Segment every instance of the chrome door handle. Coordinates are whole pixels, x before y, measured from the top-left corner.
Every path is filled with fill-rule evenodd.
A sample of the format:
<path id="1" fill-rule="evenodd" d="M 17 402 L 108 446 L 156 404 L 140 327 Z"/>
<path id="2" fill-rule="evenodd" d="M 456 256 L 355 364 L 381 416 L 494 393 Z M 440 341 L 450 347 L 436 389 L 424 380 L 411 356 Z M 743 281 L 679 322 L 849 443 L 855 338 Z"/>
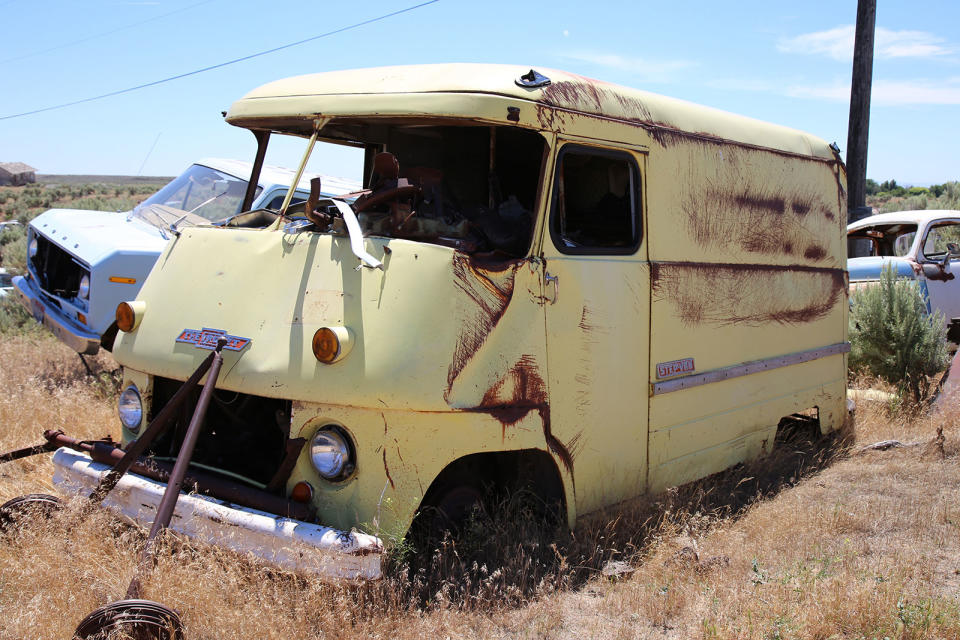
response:
<path id="1" fill-rule="evenodd" d="M 556 304 L 559 298 L 559 287 L 558 276 L 553 276 L 546 272 L 544 273 L 545 283 L 548 284 L 553 284 L 553 296 L 551 300 L 551 304 Z"/>

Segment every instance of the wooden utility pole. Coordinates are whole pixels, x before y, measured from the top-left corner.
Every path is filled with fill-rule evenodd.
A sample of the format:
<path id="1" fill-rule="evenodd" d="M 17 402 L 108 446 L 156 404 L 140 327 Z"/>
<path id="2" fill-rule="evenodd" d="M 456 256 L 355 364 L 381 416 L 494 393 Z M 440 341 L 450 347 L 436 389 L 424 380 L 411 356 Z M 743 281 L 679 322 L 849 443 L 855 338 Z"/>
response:
<path id="1" fill-rule="evenodd" d="M 871 211 L 866 206 L 866 170 L 873 59 L 876 10 L 876 0 L 858 0 L 852 75 L 846 163 L 848 184 L 848 223 L 870 215 Z"/>

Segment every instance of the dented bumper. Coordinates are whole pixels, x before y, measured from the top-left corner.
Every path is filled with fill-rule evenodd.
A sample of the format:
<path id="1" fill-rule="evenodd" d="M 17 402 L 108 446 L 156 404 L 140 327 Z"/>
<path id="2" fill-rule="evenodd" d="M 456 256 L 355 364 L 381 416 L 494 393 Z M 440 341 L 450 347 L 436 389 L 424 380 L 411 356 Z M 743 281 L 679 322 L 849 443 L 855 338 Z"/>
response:
<path id="1" fill-rule="evenodd" d="M 381 561 L 383 546 L 379 538 L 363 533 L 338 531 L 332 528 L 291 519 L 236 505 L 210 497 L 181 493 L 169 528 L 196 539 L 242 553 L 248 553 L 286 569 L 300 570 L 334 579 L 377 579 L 381 577 Z M 104 500 L 106 505 L 148 527 L 153 520 L 167 485 L 128 472 Z M 53 457 L 55 467 L 54 482 L 63 492 L 88 494 L 96 488 L 101 477 L 110 470 L 110 466 L 95 462 L 89 456 L 61 447 Z"/>

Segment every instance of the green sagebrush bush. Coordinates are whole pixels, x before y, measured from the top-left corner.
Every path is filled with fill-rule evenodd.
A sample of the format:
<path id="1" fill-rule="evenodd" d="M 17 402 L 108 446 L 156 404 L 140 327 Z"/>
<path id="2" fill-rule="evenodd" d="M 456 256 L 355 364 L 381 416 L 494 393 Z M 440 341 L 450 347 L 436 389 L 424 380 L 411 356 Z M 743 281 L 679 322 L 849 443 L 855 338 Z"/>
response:
<path id="1" fill-rule="evenodd" d="M 932 314 L 927 313 L 926 300 L 915 281 L 897 276 L 891 265 L 885 265 L 878 285 L 861 288 L 851 294 L 851 309 L 849 317 L 849 331 L 851 350 L 849 362 L 851 370 L 858 371 L 864 370 L 897 386 L 901 398 L 909 392 L 917 403 L 929 392 L 929 377 L 941 371 L 947 366 L 946 330 L 942 313 L 938 311 Z"/>
<path id="2" fill-rule="evenodd" d="M 34 319 L 31 314 L 27 312 L 16 298 L 16 294 L 8 293 L 8 295 L 0 297 L 0 335 L 18 335 L 36 332 L 40 332 L 40 326 Z"/>

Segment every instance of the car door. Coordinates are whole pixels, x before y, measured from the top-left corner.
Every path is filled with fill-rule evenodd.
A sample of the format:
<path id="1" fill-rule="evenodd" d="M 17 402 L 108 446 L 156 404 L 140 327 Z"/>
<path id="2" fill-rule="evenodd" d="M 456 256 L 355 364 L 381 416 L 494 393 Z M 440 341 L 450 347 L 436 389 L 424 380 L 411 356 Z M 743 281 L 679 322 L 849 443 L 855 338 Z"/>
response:
<path id="1" fill-rule="evenodd" d="M 926 278 L 931 311 L 941 310 L 948 325 L 953 318 L 960 318 L 960 251 L 955 251 L 960 245 L 960 219 L 940 219 L 929 224 L 920 245 L 918 255 Z M 949 245 L 957 245 L 951 253 Z"/>
<path id="2" fill-rule="evenodd" d="M 546 322 L 551 428 L 554 444 L 574 478 L 577 513 L 585 513 L 643 492 L 646 481 L 650 274 L 642 223 L 644 154 L 629 148 L 560 139 L 556 159 L 547 218 L 540 247 L 544 264 L 544 303 Z"/>

